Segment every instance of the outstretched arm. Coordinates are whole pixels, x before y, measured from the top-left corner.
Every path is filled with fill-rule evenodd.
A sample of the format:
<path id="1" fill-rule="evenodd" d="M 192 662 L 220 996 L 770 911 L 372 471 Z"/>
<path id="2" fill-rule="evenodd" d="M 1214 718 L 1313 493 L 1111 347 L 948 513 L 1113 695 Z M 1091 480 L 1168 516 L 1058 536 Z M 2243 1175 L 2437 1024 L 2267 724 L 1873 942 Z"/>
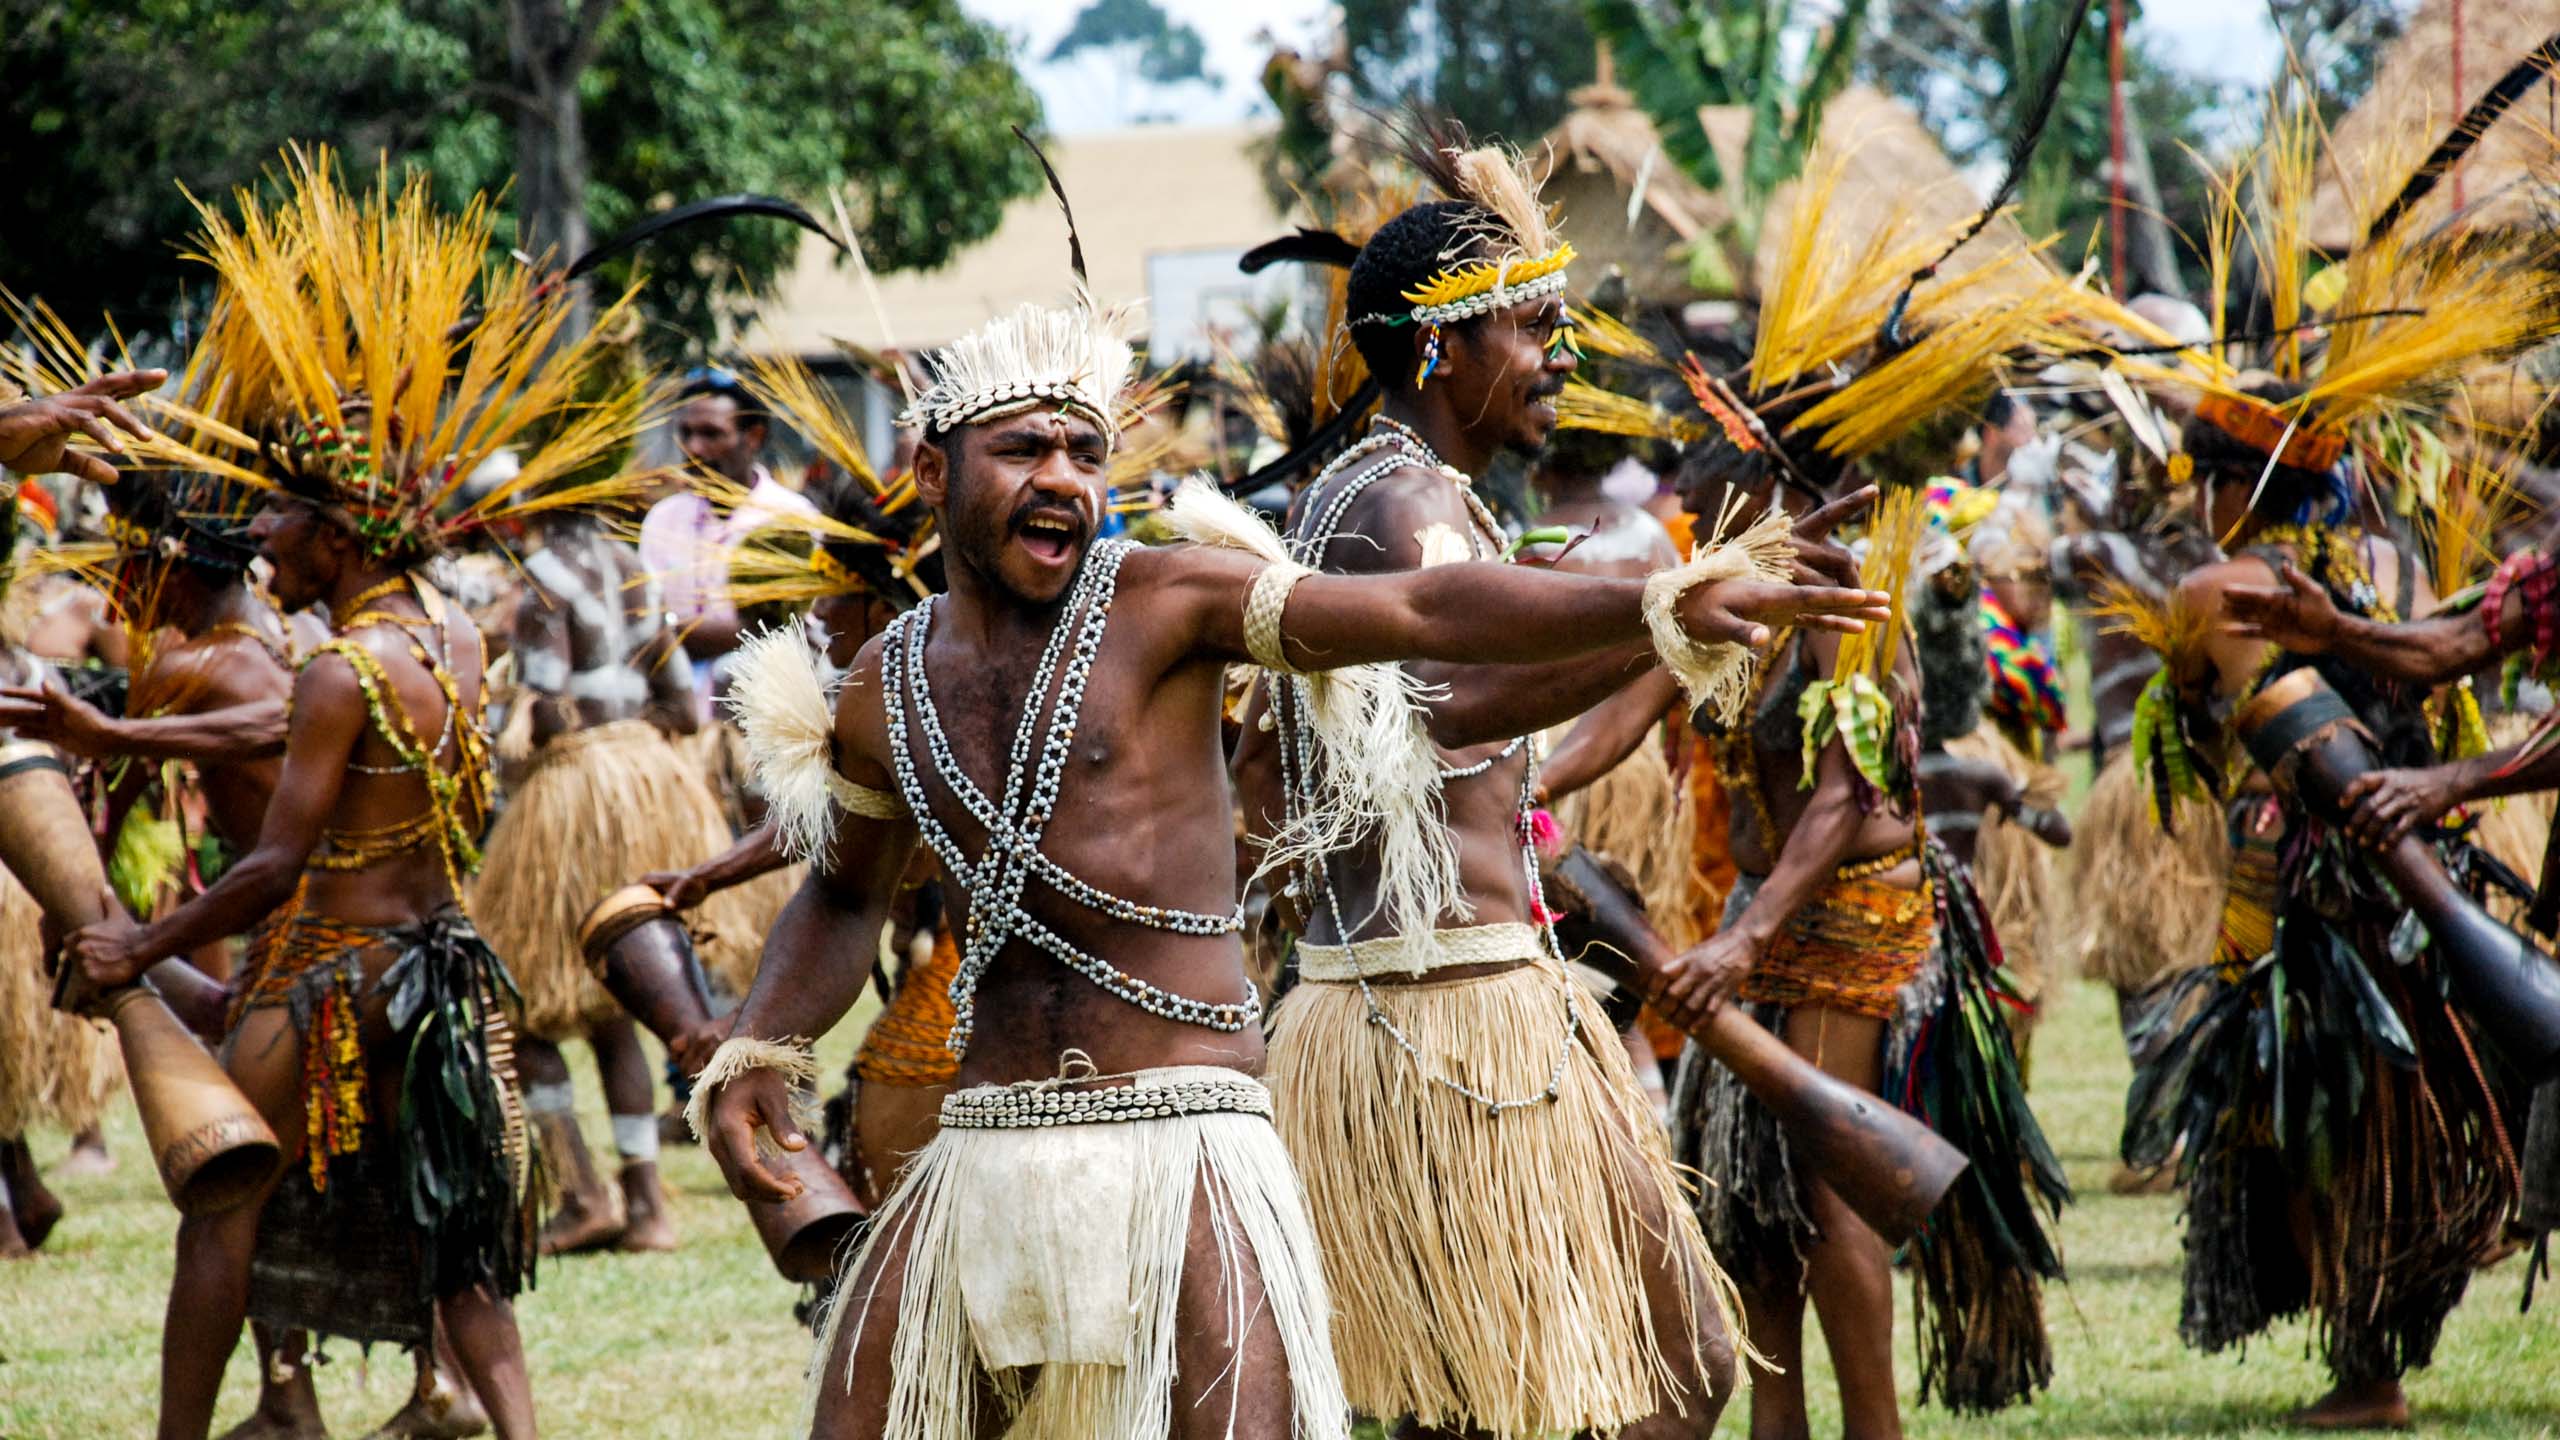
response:
<path id="1" fill-rule="evenodd" d="M 183 955 L 205 944 L 246 931 L 287 901 L 336 804 L 350 758 L 367 722 L 365 701 L 351 666 L 332 654 L 307 665 L 296 683 L 292 723 L 279 783 L 266 811 L 256 847 L 203 894 L 139 931 L 119 918 L 78 931 L 69 942 L 93 981 L 105 987 L 125 983 L 155 962 Z"/>
<path id="2" fill-rule="evenodd" d="M 684 871 L 656 872 L 643 877 L 643 882 L 658 890 L 670 908 L 684 910 L 693 908 L 711 895 L 783 868 L 791 862 L 780 846 L 778 828 L 769 818 L 738 839 L 729 849 Z"/>
<path id="3" fill-rule="evenodd" d="M 2276 586 L 2231 585 L 2222 595 L 2235 634 L 2268 640 L 2299 654 L 2333 654 L 2360 668 L 2403 683 L 2433 686 L 2476 671 L 2530 639 L 2531 622 L 2526 605 L 2511 605 L 2501 613 L 2499 632 L 2493 635 L 2479 614 L 2467 612 L 2396 624 L 2381 623 L 2337 610 L 2324 587 L 2293 565 L 2286 564 Z"/>
<path id="4" fill-rule="evenodd" d="M 174 759 L 204 764 L 233 763 L 276 755 L 285 745 L 288 707 L 281 697 L 254 697 L 196 712 L 140 718 L 113 718 L 55 686 L 40 688 L 0 688 L 0 727 L 53 743 L 67 752 L 94 759 L 128 756 L 156 760 Z"/>

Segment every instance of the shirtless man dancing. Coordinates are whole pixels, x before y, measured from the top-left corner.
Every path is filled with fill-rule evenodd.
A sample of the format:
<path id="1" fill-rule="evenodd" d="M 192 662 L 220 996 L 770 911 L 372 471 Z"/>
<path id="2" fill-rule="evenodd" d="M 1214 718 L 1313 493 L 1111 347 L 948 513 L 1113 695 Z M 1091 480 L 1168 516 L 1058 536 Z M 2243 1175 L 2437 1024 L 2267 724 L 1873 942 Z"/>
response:
<path id="1" fill-rule="evenodd" d="M 1221 736 L 1222 672 L 1234 662 L 1304 670 L 1405 657 L 1536 662 L 1643 639 L 1647 583 L 1694 637 L 1752 643 L 1778 623 L 1855 625 L 1878 611 L 1868 595 L 1673 574 L 1649 582 L 1596 580 L 1469 564 L 1351 579 L 1201 545 L 1143 550 L 1096 537 L 1131 355 L 1102 315 L 1025 309 L 954 345 L 915 407 L 924 432 L 914 475 L 943 532 L 950 593 L 919 605 L 863 650 L 828 719 L 805 684 L 787 727 L 762 657 L 738 683 L 783 831 L 826 841 L 810 880 L 785 910 L 735 1029 L 696 1088 L 708 1146 L 742 1198 L 773 1201 L 789 1193 L 756 1147 L 808 1143 L 790 1108 L 791 1082 L 815 1074 L 805 1042 L 835 1024 L 858 994 L 911 850 L 921 838 L 938 859 L 963 945 L 952 1042 L 963 1063 L 938 1136 L 911 1165 L 849 1269 L 816 1360 L 814 1435 L 963 1440 L 1006 1424 L 1019 1436 L 1190 1435 L 1341 1437 L 1348 1431 L 1314 1241 L 1261 1084 L 1260 1000 L 1246 979 L 1234 897 L 1234 829 Z M 1276 549 L 1268 529 L 1229 511 L 1226 533 Z"/>

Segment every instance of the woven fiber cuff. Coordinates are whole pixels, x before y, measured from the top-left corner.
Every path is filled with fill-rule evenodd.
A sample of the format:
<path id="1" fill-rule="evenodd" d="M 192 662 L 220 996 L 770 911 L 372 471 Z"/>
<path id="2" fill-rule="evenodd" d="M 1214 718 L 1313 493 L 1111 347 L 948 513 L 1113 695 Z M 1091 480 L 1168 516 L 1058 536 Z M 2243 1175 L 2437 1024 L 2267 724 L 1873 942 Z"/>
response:
<path id="1" fill-rule="evenodd" d="M 1773 508 L 1739 536 L 1700 547 L 1687 564 L 1653 573 L 1645 583 L 1642 612 L 1659 658 L 1683 688 L 1690 705 L 1729 726 L 1735 721 L 1749 689 L 1754 661 L 1753 651 L 1739 643 L 1698 641 L 1681 626 L 1676 610 L 1683 595 L 1697 586 L 1742 578 L 1782 583 L 1788 579 L 1793 550 L 1788 518 Z"/>
<path id="2" fill-rule="evenodd" d="M 857 817 L 882 821 L 898 821 L 907 818 L 910 812 L 902 798 L 893 792 L 876 789 L 848 780 L 830 768 L 826 777 L 829 793 L 844 810 Z"/>
<path id="3" fill-rule="evenodd" d="M 805 1134 L 818 1128 L 818 1117 L 812 1097 L 821 1071 L 811 1045 L 802 1039 L 774 1041 L 753 1037 L 734 1036 L 722 1043 L 697 1077 L 685 1110 L 686 1123 L 698 1140 L 707 1138 L 707 1116 L 712 1097 L 726 1084 L 753 1070 L 771 1070 L 782 1074 L 790 1090 L 791 1122 Z M 759 1157 L 770 1159 L 781 1153 L 774 1137 L 760 1129 L 754 1138 Z"/>
<path id="4" fill-rule="evenodd" d="M 1312 572 L 1306 567 L 1292 562 L 1274 562 L 1259 573 L 1251 585 L 1243 608 L 1243 634 L 1248 654 L 1262 668 L 1283 673 L 1299 673 L 1286 661 L 1281 625 L 1287 601 L 1297 583 Z"/>

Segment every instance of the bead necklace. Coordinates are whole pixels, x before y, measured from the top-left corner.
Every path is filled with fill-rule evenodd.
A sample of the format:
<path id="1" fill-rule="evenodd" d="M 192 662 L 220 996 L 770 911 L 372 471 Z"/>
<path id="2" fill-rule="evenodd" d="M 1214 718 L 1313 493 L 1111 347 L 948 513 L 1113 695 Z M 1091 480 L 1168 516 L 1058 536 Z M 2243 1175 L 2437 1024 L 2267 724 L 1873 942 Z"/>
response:
<path id="1" fill-rule="evenodd" d="M 1544 898 L 1532 833 L 1539 752 L 1526 736 L 1515 738 L 1498 753 L 1468 766 L 1440 769 L 1442 780 L 1471 778 L 1526 750 L 1517 803 L 1516 833 L 1533 920 L 1546 955 L 1557 962 L 1565 1001 L 1560 1047 L 1544 1088 L 1530 1097 L 1498 1097 L 1436 1072 L 1410 1037 L 1387 1014 L 1357 958 L 1354 935 L 1330 875 L 1330 859 L 1320 858 L 1304 866 L 1283 887 L 1301 913 L 1306 913 L 1309 889 L 1318 890 L 1336 933 L 1351 959 L 1369 1023 L 1383 1031 L 1428 1083 L 1452 1091 L 1497 1119 L 1507 1111 L 1554 1103 L 1560 1096 L 1571 1053 L 1583 1026 L 1579 1002 L 1563 962 Z M 1501 531 L 1473 491 L 1470 477 L 1445 464 L 1411 428 L 1381 415 L 1371 433 L 1328 464 L 1307 489 L 1310 496 L 1370 456 L 1392 451 L 1383 462 L 1357 474 L 1318 509 L 1316 522 L 1292 543 L 1300 562 L 1319 568 L 1351 501 L 1378 479 L 1404 464 L 1433 469 L 1451 478 L 1467 501 L 1478 530 L 1500 550 Z M 1318 763 L 1312 731 L 1301 719 L 1311 702 L 1307 677 L 1291 676 L 1273 686 L 1271 705 L 1280 734 L 1281 781 L 1289 822 L 1294 824 L 1316 806 L 1315 779 Z M 1471 553 L 1482 553 L 1471 536 Z"/>
<path id="2" fill-rule="evenodd" d="M 955 1018 L 946 1046 L 955 1056 L 964 1053 L 974 1031 L 976 988 L 1000 951 L 1016 937 L 1059 961 L 1115 997 L 1160 1017 L 1225 1033 L 1238 1033 L 1260 1020 L 1259 991 L 1240 1002 L 1209 1002 L 1177 994 L 1132 975 L 1069 942 L 1032 916 L 1021 902 L 1027 882 L 1036 877 L 1058 894 L 1115 919 L 1173 933 L 1203 935 L 1235 933 L 1242 927 L 1242 909 L 1224 917 L 1128 901 L 1074 877 L 1039 850 L 1057 801 L 1083 701 L 1108 618 L 1120 565 L 1133 546 L 1104 540 L 1091 551 L 1034 668 L 1011 745 L 1001 803 L 991 803 L 957 763 L 931 694 L 924 653 L 939 597 L 930 597 L 892 623 L 883 640 L 882 695 L 890 718 L 892 772 L 923 839 L 971 900 L 960 962 L 949 987 Z M 974 861 L 935 814 L 913 754 L 911 735 L 918 732 L 942 785 L 986 831 L 985 844 Z"/>

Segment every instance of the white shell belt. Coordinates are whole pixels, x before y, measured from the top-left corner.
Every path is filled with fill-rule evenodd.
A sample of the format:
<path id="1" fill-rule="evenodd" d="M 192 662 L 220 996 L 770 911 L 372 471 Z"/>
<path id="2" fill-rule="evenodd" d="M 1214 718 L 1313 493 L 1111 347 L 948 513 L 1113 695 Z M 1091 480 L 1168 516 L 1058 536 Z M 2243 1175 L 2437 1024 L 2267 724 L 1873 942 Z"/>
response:
<path id="1" fill-rule="evenodd" d="M 1270 1118 L 1271 1094 L 1260 1081 L 1239 1074 L 1233 1078 L 1175 1080 L 1166 1083 L 1075 1089 L 1060 1088 L 1057 1081 L 1036 1081 L 1004 1086 L 977 1086 L 947 1095 L 941 1103 L 941 1123 L 948 1129 L 1009 1129 L 1124 1122 L 1189 1115 L 1228 1113 Z"/>
<path id="2" fill-rule="evenodd" d="M 1506 962 L 1530 962 L 1546 957 L 1537 928 L 1524 922 L 1497 922 L 1475 926 L 1437 929 L 1423 937 L 1389 936 L 1357 941 L 1348 946 L 1301 943 L 1295 948 L 1301 981 L 1354 984 L 1364 977 L 1373 980 L 1400 975 L 1417 976 L 1448 968 Z"/>

